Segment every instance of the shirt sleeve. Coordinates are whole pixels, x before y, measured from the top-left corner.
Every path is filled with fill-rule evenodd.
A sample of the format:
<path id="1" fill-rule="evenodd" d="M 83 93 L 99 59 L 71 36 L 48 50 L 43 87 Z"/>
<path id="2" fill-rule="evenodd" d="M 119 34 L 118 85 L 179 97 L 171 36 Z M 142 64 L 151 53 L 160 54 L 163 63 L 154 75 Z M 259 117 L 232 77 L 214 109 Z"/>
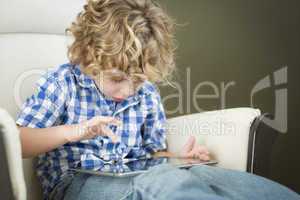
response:
<path id="1" fill-rule="evenodd" d="M 161 98 L 158 94 L 153 104 L 153 108 L 151 112 L 147 115 L 144 125 L 143 142 L 144 140 L 144 148 L 146 152 L 147 156 L 161 150 L 166 150 L 167 146 L 166 141 L 166 129 L 165 125 L 166 121 L 166 118 L 163 106 L 161 102 Z"/>
<path id="2" fill-rule="evenodd" d="M 64 110 L 65 99 L 65 95 L 62 88 L 56 79 L 46 74 L 40 78 L 37 82 L 36 86 L 36 92 L 24 102 L 20 111 L 17 117 L 16 123 L 21 126 L 24 126 L 32 128 L 42 128 L 49 127 L 53 125 L 58 121 Z"/>

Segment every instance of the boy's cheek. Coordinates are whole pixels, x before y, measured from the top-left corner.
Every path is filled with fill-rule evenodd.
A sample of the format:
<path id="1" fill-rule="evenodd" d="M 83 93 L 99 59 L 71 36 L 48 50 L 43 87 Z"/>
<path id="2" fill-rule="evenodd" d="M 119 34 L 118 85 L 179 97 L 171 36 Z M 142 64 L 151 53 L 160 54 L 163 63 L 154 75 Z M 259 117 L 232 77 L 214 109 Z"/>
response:
<path id="1" fill-rule="evenodd" d="M 106 96 L 112 97 L 113 96 L 115 92 L 115 88 L 105 84 L 105 86 L 104 84 L 101 88 L 101 92 Z"/>

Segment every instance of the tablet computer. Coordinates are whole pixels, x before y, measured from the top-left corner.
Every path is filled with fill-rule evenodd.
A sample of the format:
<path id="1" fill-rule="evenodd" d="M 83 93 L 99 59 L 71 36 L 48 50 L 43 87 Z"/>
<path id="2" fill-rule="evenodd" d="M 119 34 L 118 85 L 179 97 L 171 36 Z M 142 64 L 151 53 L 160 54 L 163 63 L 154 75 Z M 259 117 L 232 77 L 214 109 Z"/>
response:
<path id="1" fill-rule="evenodd" d="M 92 169 L 90 170 L 79 168 L 81 167 L 69 169 L 76 172 L 93 174 L 94 175 L 105 176 L 122 177 L 135 176 L 137 175 L 145 172 L 151 168 L 158 165 L 162 164 L 167 163 L 176 167 L 181 168 L 189 168 L 193 166 L 202 165 L 213 165 L 218 164 L 216 160 L 205 161 L 198 159 L 174 158 L 161 157 L 157 158 L 153 158 L 133 159 L 126 159 L 121 162 L 113 164 L 109 164 L 105 165 L 100 169 L 94 170 Z"/>

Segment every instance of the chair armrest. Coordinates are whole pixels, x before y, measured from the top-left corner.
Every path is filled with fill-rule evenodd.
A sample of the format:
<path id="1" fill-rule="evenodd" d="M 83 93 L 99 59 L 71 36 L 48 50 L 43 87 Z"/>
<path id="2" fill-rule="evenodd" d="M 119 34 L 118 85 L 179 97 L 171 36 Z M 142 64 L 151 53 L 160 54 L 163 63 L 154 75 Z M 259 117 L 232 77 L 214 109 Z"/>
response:
<path id="1" fill-rule="evenodd" d="M 9 174 L 9 169 L 7 161 L 7 155 L 4 143 L 4 140 L 2 126 L 0 125 L 0 166 L 0 188 L 1 199 L 14 199 L 13 195 L 12 186 L 12 185 Z"/>
<path id="2" fill-rule="evenodd" d="M 260 110 L 252 108 L 231 108 L 233 109 L 228 109 L 213 111 L 199 113 L 172 118 L 167 120 L 167 132 L 168 150 L 175 153 L 178 153 L 190 135 L 195 135 L 199 143 L 207 146 L 212 155 L 212 157 L 218 161 L 217 166 L 230 169 L 234 169 L 242 171 L 247 171 L 249 135 L 252 124 L 256 118 L 260 116 L 261 114 Z"/>
<path id="3" fill-rule="evenodd" d="M 249 137 L 248 152 L 247 171 L 270 179 L 271 156 L 273 150 L 274 144 L 280 133 L 263 122 L 264 118 L 275 118 L 271 114 L 265 113 L 255 119 L 251 127 L 250 133 Z"/>
<path id="4" fill-rule="evenodd" d="M 11 116 L 3 109 L 0 108 L 0 124 L 2 127 L 1 134 L 6 154 L 6 162 L 8 166 L 8 172 L 10 179 L 13 193 L 14 199 L 21 200 L 26 200 L 26 188 L 24 178 L 22 161 L 21 146 L 19 135 L 19 131 L 16 126 L 15 122 Z"/>

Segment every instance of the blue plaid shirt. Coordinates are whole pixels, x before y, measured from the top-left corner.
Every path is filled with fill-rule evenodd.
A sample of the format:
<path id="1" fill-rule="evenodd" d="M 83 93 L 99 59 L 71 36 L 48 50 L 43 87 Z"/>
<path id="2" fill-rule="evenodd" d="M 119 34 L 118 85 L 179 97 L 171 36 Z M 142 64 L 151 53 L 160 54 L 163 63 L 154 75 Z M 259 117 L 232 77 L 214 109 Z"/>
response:
<path id="1" fill-rule="evenodd" d="M 134 95 L 119 103 L 105 98 L 101 92 L 97 88 L 92 78 L 81 71 L 79 65 L 73 65 L 68 63 L 49 71 L 37 81 L 37 91 L 25 101 L 16 121 L 17 125 L 35 128 L 42 128 L 65 124 L 77 124 L 84 120 L 90 119 L 95 116 L 115 116 L 123 121 L 122 127 L 109 126 L 112 130 L 120 139 L 118 143 L 112 143 L 110 138 L 103 136 L 98 136 L 92 139 L 84 140 L 77 142 L 70 142 L 49 152 L 39 155 L 37 160 L 37 174 L 42 185 L 45 199 L 56 185 L 66 176 L 73 176 L 68 169 L 80 166 L 83 168 L 91 169 L 100 168 L 113 161 L 117 161 L 125 157 L 134 157 L 147 156 L 152 153 L 157 151 L 166 149 L 166 140 L 164 124 L 166 119 L 160 97 L 158 92 L 154 85 L 147 81 L 142 86 Z"/>

